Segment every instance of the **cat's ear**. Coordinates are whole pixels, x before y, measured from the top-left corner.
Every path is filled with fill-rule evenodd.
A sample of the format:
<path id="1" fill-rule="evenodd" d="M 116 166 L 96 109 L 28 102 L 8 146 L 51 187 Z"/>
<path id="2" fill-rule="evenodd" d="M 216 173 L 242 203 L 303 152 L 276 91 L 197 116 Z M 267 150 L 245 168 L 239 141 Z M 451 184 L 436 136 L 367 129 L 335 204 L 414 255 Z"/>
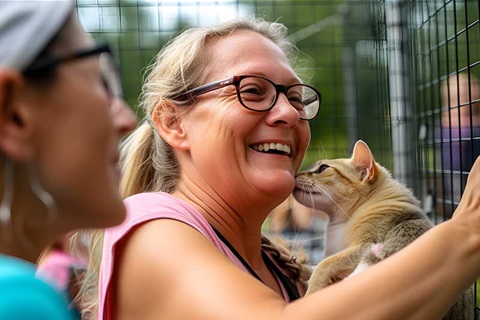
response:
<path id="1" fill-rule="evenodd" d="M 373 155 L 370 150 L 367 144 L 363 140 L 358 140 L 354 147 L 353 154 L 351 159 L 353 164 L 365 173 L 363 176 L 363 181 L 367 180 L 372 181 L 376 177 L 376 173 L 375 161 Z"/>

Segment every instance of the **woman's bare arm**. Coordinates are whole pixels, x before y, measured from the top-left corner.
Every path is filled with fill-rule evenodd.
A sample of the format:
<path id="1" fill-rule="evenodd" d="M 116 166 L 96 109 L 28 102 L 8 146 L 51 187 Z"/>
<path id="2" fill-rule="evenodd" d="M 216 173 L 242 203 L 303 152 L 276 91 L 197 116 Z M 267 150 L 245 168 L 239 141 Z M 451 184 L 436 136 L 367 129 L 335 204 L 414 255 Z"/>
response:
<path id="1" fill-rule="evenodd" d="M 136 230 L 130 238 L 120 260 L 118 283 L 118 318 L 153 318 L 230 319 L 234 318 L 277 319 L 307 318 L 324 319 L 431 319 L 440 318 L 455 301 L 457 296 L 480 276 L 480 157 L 473 168 L 459 208 L 452 219 L 435 227 L 405 249 L 359 275 L 348 279 L 288 305 L 274 292 L 235 266 L 213 245 L 204 237 L 189 226 L 173 220 L 158 220 L 147 223 Z"/>

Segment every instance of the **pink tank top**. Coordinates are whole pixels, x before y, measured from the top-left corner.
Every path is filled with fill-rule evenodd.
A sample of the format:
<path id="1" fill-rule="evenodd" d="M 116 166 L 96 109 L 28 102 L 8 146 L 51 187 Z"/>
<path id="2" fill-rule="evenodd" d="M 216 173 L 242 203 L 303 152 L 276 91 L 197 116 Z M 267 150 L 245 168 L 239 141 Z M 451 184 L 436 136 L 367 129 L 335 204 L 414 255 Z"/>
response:
<path id="1" fill-rule="evenodd" d="M 192 206 L 166 193 L 159 192 L 157 193 L 144 193 L 135 195 L 128 198 L 124 201 L 127 211 L 127 216 L 125 221 L 121 225 L 111 228 L 106 229 L 104 238 L 102 262 L 101 261 L 99 280 L 99 302 L 97 319 L 113 319 L 114 295 L 111 282 L 113 273 L 116 249 L 116 245 L 135 227 L 143 223 L 156 219 L 173 219 L 184 223 L 194 228 L 209 240 L 227 257 L 240 268 L 246 272 L 249 273 L 242 263 L 218 237 L 213 229 L 203 216 Z M 288 302 L 289 298 L 283 283 L 277 279 L 278 283 L 280 284 L 285 301 Z"/>

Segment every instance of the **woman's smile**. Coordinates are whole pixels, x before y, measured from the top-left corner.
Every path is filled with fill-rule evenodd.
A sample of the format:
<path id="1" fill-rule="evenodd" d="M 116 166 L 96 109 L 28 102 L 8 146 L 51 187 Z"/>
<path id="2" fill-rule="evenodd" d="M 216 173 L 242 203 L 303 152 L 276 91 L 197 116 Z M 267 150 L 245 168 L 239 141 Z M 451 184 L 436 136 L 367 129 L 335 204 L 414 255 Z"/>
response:
<path id="1" fill-rule="evenodd" d="M 281 143 L 270 142 L 266 142 L 264 143 L 260 143 L 251 145 L 250 148 L 256 151 L 265 153 L 274 154 L 284 155 L 289 157 L 290 159 L 291 155 L 291 149 L 290 145 Z"/>

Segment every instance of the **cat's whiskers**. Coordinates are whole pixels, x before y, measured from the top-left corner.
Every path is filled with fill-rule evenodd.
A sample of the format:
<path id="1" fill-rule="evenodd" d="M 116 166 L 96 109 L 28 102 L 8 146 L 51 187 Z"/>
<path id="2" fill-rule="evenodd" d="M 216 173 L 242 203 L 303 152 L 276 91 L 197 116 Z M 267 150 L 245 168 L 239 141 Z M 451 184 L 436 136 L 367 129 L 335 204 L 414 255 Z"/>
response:
<path id="1" fill-rule="evenodd" d="M 305 248 L 307 248 L 308 244 L 316 241 L 320 241 L 325 240 L 325 233 L 317 236 L 312 236 L 312 229 L 308 230 L 299 228 L 294 230 L 294 237 L 284 239 L 285 243 L 291 251 L 293 256 L 300 256 L 305 255 Z M 293 212 L 301 206 L 303 205 L 296 201 L 290 204 L 289 209 Z M 313 223 L 315 219 L 315 208 L 308 208 L 312 211 L 311 213 L 310 224 L 310 228 L 313 228 Z M 311 196 L 313 196 L 312 191 L 304 191 Z M 293 215 L 288 219 L 293 220 Z M 308 237 L 304 236 L 308 233 Z M 307 189 L 311 189 L 309 186 Z M 312 245 L 309 246 L 312 247 Z"/>
<path id="2" fill-rule="evenodd" d="M 290 248 L 293 256 L 297 256 L 298 254 L 298 249 L 297 251 L 298 246 L 297 245 L 298 241 L 299 231 L 294 229 L 294 233 L 295 235 L 293 239 L 290 239 L 286 241 Z M 292 224 L 290 223 L 294 220 L 293 215 L 290 215 L 289 217 L 288 224 Z M 293 206 L 294 205 L 290 204 L 289 209 L 290 210 L 293 212 Z"/>
<path id="3" fill-rule="evenodd" d="M 334 204 L 339 208 L 346 217 L 350 218 L 350 217 L 346 211 L 339 205 L 327 191 L 320 186 L 319 185 L 315 185 L 311 187 L 314 189 L 320 190 L 323 193 L 330 199 L 331 199 Z M 311 194 L 312 198 L 313 201 L 313 194 Z"/>
<path id="4" fill-rule="evenodd" d="M 292 244 L 294 244 L 290 247 L 294 248 L 292 250 L 292 254 L 296 254 L 295 253 L 297 249 L 293 245 L 299 245 L 303 244 L 317 240 L 321 240 L 325 239 L 325 235 L 320 235 L 322 236 L 312 236 L 305 239 L 290 239 L 286 240 L 286 243 L 290 245 Z"/>
<path id="5" fill-rule="evenodd" d="M 324 158 L 328 158 L 326 150 L 322 142 L 321 141 L 316 143 L 317 144 L 316 149 L 318 154 L 317 158 L 320 159 Z"/>

